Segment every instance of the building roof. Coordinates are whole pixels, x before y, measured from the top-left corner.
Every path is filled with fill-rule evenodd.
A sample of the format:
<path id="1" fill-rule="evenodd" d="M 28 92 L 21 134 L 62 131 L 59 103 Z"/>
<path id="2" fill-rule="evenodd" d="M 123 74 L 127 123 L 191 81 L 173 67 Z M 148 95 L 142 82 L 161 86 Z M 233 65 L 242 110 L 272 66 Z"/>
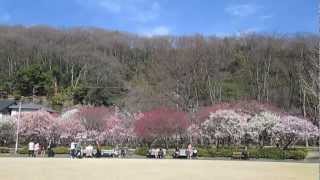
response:
<path id="1" fill-rule="evenodd" d="M 5 100 L 0 100 L 0 112 L 3 111 L 8 108 L 12 105 L 16 104 L 16 101 L 15 100 L 3 99 Z"/>
<path id="2" fill-rule="evenodd" d="M 44 106 L 38 104 L 30 103 L 24 103 L 21 105 L 21 109 L 38 110 L 43 110 L 49 112 L 57 112 L 53 110 Z M 19 109 L 19 105 L 16 104 L 14 105 L 9 106 L 10 109 Z"/>

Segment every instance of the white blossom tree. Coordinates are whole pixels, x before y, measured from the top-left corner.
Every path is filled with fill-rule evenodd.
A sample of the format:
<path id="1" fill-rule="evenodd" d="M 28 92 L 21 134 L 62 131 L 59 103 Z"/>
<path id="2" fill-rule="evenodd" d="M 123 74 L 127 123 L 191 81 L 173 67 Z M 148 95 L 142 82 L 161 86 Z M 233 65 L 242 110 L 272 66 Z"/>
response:
<path id="1" fill-rule="evenodd" d="M 220 141 L 227 141 L 230 143 L 236 144 L 240 144 L 241 143 L 241 139 L 244 135 L 247 124 L 247 121 L 250 116 L 246 114 L 235 112 L 237 111 L 231 110 L 219 110 L 214 113 L 211 113 L 209 117 L 206 121 L 203 122 L 202 127 L 204 133 L 210 141 L 214 140 L 218 148 Z"/>
<path id="2" fill-rule="evenodd" d="M 254 116 L 248 121 L 248 125 L 246 131 L 250 138 L 256 143 L 258 143 L 263 147 L 266 141 L 270 140 L 272 135 L 273 129 L 276 124 L 280 122 L 280 116 L 279 116 L 276 114 L 268 111 L 264 111 Z"/>
<path id="3" fill-rule="evenodd" d="M 291 145 L 295 143 L 299 140 L 303 140 L 306 137 L 310 138 L 314 137 L 318 137 L 318 128 L 309 121 L 306 119 L 293 116 L 285 116 L 281 118 L 281 120 L 275 126 L 273 129 L 273 138 L 277 139 L 278 140 L 280 145 L 285 149 L 286 149 Z"/>

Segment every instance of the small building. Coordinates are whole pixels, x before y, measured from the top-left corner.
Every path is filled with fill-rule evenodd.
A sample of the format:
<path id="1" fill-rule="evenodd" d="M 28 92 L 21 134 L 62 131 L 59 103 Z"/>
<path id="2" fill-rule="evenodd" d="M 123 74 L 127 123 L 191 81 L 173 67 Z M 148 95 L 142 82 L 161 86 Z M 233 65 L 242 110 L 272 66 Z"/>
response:
<path id="1" fill-rule="evenodd" d="M 49 112 L 51 114 L 57 114 L 57 111 L 55 111 L 52 109 L 38 104 L 30 103 L 22 103 L 21 106 L 21 112 L 30 112 L 42 110 Z M 19 113 L 19 107 L 20 105 L 16 103 L 16 104 L 9 106 L 9 107 L 11 114 L 11 115 L 15 115 Z"/>
<path id="2" fill-rule="evenodd" d="M 0 114 L 3 115 L 11 115 L 11 110 L 13 109 L 10 109 L 10 106 L 16 105 L 16 101 L 15 100 L 5 99 L 1 100 L 0 98 Z"/>

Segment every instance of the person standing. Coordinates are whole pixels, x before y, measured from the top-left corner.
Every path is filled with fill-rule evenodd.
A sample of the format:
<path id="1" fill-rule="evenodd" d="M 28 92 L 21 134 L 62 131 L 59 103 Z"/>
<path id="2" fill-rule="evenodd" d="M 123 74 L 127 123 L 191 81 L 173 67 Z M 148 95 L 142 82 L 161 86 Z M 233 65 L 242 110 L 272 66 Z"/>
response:
<path id="1" fill-rule="evenodd" d="M 44 157 L 45 155 L 45 146 L 44 145 L 40 145 L 41 153 L 41 157 Z"/>
<path id="2" fill-rule="evenodd" d="M 101 150 L 100 145 L 98 141 L 96 141 L 96 147 L 97 151 L 95 156 L 98 158 L 102 157 L 101 156 Z"/>
<path id="3" fill-rule="evenodd" d="M 33 141 L 31 140 L 28 145 L 28 156 L 31 157 L 29 156 L 34 157 L 34 146 L 35 146 Z"/>
<path id="4" fill-rule="evenodd" d="M 38 143 L 36 143 L 34 147 L 34 157 L 36 157 L 40 152 L 40 144 Z"/>
<path id="5" fill-rule="evenodd" d="M 48 157 L 54 157 L 54 153 L 53 149 L 55 146 L 50 139 L 49 144 L 47 148 L 48 150 Z"/>
<path id="6" fill-rule="evenodd" d="M 189 144 L 187 148 L 187 153 L 188 159 L 192 159 L 193 153 L 193 149 L 191 144 Z"/>

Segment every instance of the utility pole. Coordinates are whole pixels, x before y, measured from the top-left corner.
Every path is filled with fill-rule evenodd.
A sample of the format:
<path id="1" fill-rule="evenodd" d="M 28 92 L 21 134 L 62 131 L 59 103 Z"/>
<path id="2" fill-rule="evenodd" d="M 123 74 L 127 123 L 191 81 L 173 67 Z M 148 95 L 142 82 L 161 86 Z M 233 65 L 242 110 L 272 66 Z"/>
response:
<path id="1" fill-rule="evenodd" d="M 20 100 L 19 105 L 18 117 L 17 122 L 16 137 L 15 152 L 16 155 L 17 153 L 18 147 L 19 135 L 20 121 L 21 112 L 22 100 Z"/>

